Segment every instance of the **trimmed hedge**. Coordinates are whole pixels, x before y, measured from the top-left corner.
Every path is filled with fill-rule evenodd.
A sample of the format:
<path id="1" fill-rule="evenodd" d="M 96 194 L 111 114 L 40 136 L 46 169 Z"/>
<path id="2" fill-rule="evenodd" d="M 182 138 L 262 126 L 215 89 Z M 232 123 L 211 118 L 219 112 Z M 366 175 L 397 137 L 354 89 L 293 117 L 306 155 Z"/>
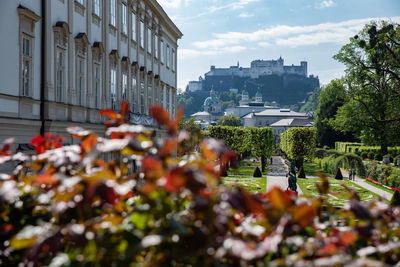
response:
<path id="1" fill-rule="evenodd" d="M 335 148 L 338 152 L 345 153 L 360 153 L 364 152 L 371 153 L 372 152 L 374 156 L 372 158 L 370 153 L 369 155 L 368 153 L 368 158 L 373 159 L 374 159 L 377 154 L 380 154 L 381 148 L 380 146 L 365 146 L 360 143 L 340 142 L 336 142 L 335 144 Z M 389 147 L 388 149 L 388 153 L 393 157 L 400 154 L 400 147 Z"/>
<path id="2" fill-rule="evenodd" d="M 296 162 L 300 162 L 302 164 L 297 164 L 297 167 L 301 167 L 303 162 L 304 158 L 310 157 L 310 158 L 314 156 L 315 149 L 316 145 L 316 128 L 312 127 L 295 127 L 287 130 L 280 135 L 280 147 L 283 152 L 287 155 L 289 159 L 296 160 Z"/>
<path id="3" fill-rule="evenodd" d="M 349 154 L 351 153 L 345 154 L 337 153 L 321 159 L 317 158 L 314 159 L 314 163 L 315 161 L 323 171 L 332 174 L 336 174 L 338 168 L 342 168 L 347 169 L 351 168 L 356 170 L 356 174 L 364 178 L 367 173 L 361 157 L 355 154 Z"/>

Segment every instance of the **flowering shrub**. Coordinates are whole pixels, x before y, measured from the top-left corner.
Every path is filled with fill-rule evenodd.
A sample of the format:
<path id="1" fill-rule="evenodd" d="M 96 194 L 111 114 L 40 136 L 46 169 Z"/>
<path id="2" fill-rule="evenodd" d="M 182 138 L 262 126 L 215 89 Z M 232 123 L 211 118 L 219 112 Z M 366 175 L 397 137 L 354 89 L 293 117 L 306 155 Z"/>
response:
<path id="1" fill-rule="evenodd" d="M 11 140 L 7 140 L 1 148 L 0 162 L 16 161 L 20 162 L 11 175 L 4 174 L 0 175 L 0 265 L 55 266 L 183 266 L 278 265 L 282 266 L 314 264 L 321 266 L 355 264 L 353 265 L 394 264 L 400 260 L 400 208 L 378 201 L 366 203 L 360 202 L 355 192 L 348 191 L 353 197 L 342 210 L 333 209 L 321 196 L 329 193 L 329 181 L 321 175 L 320 196 L 312 199 L 300 198 L 276 188 L 265 194 L 252 194 L 239 187 L 226 187 L 222 185 L 220 174 L 227 165 L 233 166 L 236 156 L 215 139 L 205 139 L 200 146 L 200 153 L 188 154 L 179 158 L 175 156 L 182 142 L 191 138 L 186 132 L 178 130 L 178 123 L 182 115 L 182 110 L 174 120 L 161 107 L 153 106 L 150 113 L 169 134 L 163 139 L 156 138 L 154 132 L 142 126 L 128 124 L 126 120 L 128 105 L 124 102 L 121 113 L 108 110 L 101 112 L 112 120 L 107 122 L 106 138 L 97 137 L 93 132 L 77 127 L 68 128 L 68 132 L 80 141 L 80 145 L 58 146 L 60 139 L 51 135 L 41 138 L 34 138 L 36 149 L 40 154 L 33 156 L 8 153 Z"/>

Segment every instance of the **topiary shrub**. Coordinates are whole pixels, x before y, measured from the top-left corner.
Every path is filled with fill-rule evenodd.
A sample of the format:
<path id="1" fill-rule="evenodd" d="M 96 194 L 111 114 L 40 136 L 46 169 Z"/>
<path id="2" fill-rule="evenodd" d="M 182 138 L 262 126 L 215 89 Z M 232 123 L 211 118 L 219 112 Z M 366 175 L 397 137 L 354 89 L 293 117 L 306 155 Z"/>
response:
<path id="1" fill-rule="evenodd" d="M 301 167 L 298 173 L 298 178 L 306 178 L 305 171 L 304 173 L 304 169 L 305 168 Z"/>
<path id="2" fill-rule="evenodd" d="M 375 153 L 373 152 L 369 152 L 368 154 L 368 158 L 372 160 L 375 158 Z"/>
<path id="3" fill-rule="evenodd" d="M 335 179 L 339 180 L 343 180 L 343 176 L 341 172 L 340 168 L 337 168 L 336 175 L 335 174 Z"/>
<path id="4" fill-rule="evenodd" d="M 259 168 L 260 167 L 256 167 L 253 173 L 253 177 L 262 177 L 262 174 Z"/>
<path id="5" fill-rule="evenodd" d="M 367 152 L 363 152 L 359 155 L 361 156 L 363 160 L 368 158 L 368 153 Z"/>
<path id="6" fill-rule="evenodd" d="M 391 205 L 396 206 L 400 206 L 400 191 L 396 190 L 395 191 L 390 202 Z"/>
<path id="7" fill-rule="evenodd" d="M 374 159 L 378 161 L 382 161 L 383 159 L 383 157 L 381 153 L 377 153 L 377 155 L 376 153 Z"/>

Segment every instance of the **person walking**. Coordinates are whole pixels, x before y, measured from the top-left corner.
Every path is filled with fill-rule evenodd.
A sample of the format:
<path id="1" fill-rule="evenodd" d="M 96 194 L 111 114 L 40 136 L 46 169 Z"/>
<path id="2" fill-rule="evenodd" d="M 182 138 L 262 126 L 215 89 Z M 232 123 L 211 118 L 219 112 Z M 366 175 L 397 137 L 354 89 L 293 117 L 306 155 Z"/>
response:
<path id="1" fill-rule="evenodd" d="M 352 169 L 349 169 L 348 174 L 348 179 L 351 180 L 352 178 Z"/>
<path id="2" fill-rule="evenodd" d="M 352 170 L 352 180 L 355 181 L 356 171 L 354 170 Z"/>

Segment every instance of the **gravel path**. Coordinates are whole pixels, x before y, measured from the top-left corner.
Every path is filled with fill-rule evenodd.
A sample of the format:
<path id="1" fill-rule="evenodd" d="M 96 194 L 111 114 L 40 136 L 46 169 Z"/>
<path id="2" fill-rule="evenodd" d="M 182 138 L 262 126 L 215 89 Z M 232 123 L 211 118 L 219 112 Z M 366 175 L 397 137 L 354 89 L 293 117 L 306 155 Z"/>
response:
<path id="1" fill-rule="evenodd" d="M 370 191 L 375 193 L 385 199 L 390 200 L 391 200 L 392 196 L 392 194 L 388 192 L 378 188 L 366 182 L 365 181 L 365 180 L 357 176 L 355 177 L 355 181 L 351 181 L 358 185 Z M 343 176 L 347 178 L 348 176 L 348 171 L 341 169 Z"/>
<path id="2" fill-rule="evenodd" d="M 285 164 L 284 165 L 284 160 L 279 156 L 274 156 L 272 157 L 273 161 L 269 166 L 269 172 L 267 176 L 267 192 L 273 188 L 274 187 L 279 187 L 283 190 L 286 190 L 288 187 L 288 179 L 286 176 L 287 168 Z M 297 190 L 300 196 L 303 193 L 298 185 Z"/>

